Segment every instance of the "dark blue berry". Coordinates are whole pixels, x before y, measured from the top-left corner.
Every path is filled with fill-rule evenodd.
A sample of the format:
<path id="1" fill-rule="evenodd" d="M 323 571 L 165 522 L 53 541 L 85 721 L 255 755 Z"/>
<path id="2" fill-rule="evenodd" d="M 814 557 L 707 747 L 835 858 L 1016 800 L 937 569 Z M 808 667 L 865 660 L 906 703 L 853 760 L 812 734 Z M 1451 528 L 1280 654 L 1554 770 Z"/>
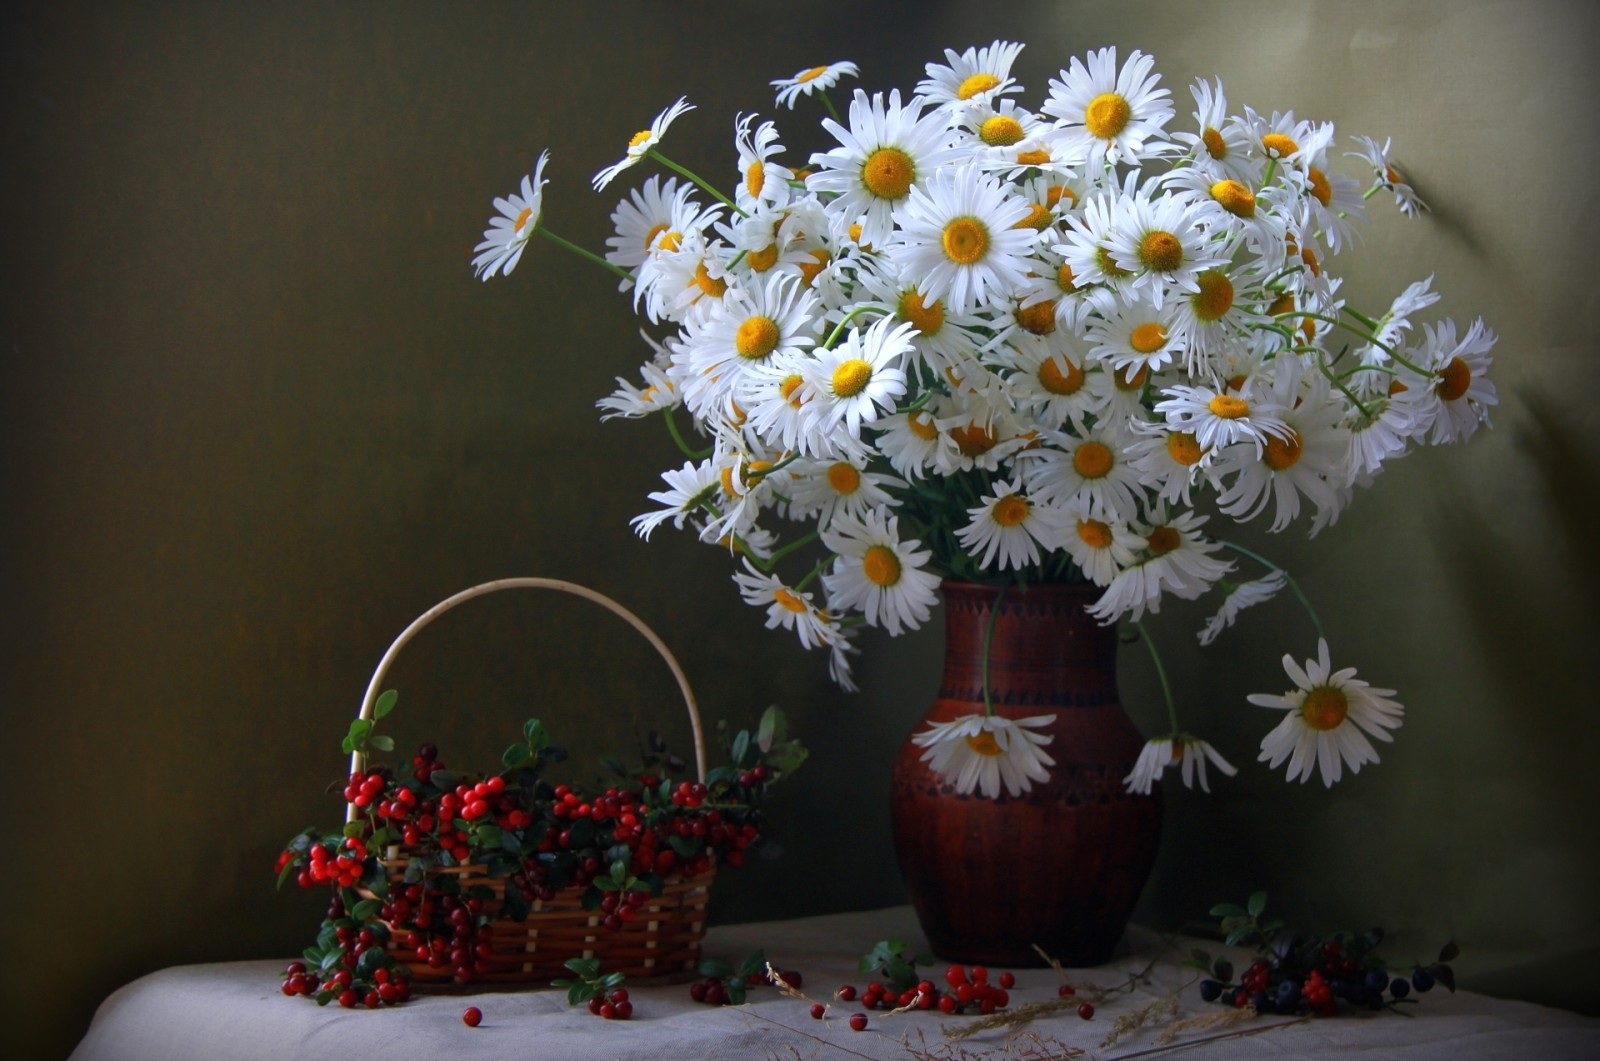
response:
<path id="1" fill-rule="evenodd" d="M 1265 993 L 1258 993 L 1252 997 L 1251 1003 L 1259 1014 L 1271 1014 L 1276 1013 L 1277 1009 L 1276 1005 L 1273 999 Z"/>
<path id="2" fill-rule="evenodd" d="M 1300 1001 L 1302 992 L 1299 984 L 1287 979 L 1280 984 L 1277 994 L 1277 1000 L 1281 1008 L 1286 1006 L 1291 1007 Z"/>
<path id="3" fill-rule="evenodd" d="M 1411 979 L 1412 985 L 1418 992 L 1426 992 L 1432 989 L 1435 983 L 1435 979 L 1432 973 L 1425 969 L 1418 968 L 1413 974 Z"/>
<path id="4" fill-rule="evenodd" d="M 1391 995 L 1397 1000 L 1406 998 L 1410 992 L 1412 986 L 1406 979 L 1397 977 L 1390 983 L 1389 988 Z"/>
<path id="5" fill-rule="evenodd" d="M 1220 1001 L 1225 1005 L 1232 1006 L 1236 1004 L 1239 993 L 1239 988 L 1229 988 L 1224 991 L 1220 997 Z"/>
<path id="6" fill-rule="evenodd" d="M 1215 980 L 1207 979 L 1200 982 L 1200 994 L 1203 1001 L 1214 1002 L 1222 995 L 1223 985 Z"/>
<path id="7" fill-rule="evenodd" d="M 1376 969 L 1369 970 L 1366 976 L 1366 986 L 1371 989 L 1382 991 L 1388 984 L 1389 977 L 1384 969 Z"/>

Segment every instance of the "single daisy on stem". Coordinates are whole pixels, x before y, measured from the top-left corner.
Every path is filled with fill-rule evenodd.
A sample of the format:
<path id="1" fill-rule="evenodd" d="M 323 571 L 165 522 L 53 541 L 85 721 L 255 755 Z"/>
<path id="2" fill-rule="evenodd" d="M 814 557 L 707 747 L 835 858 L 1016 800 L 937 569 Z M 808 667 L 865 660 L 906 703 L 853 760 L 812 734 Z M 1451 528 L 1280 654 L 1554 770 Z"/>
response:
<path id="1" fill-rule="evenodd" d="M 1287 712 L 1281 723 L 1263 738 L 1259 760 L 1274 768 L 1289 761 L 1287 781 L 1306 781 L 1319 770 L 1326 788 L 1340 780 L 1345 764 L 1356 774 L 1363 766 L 1380 760 L 1368 736 L 1387 742 L 1393 739 L 1389 731 L 1400 727 L 1404 707 L 1390 698 L 1396 690 L 1375 688 L 1356 678 L 1355 668 L 1332 669 L 1327 641 L 1319 637 L 1317 658 L 1307 660 L 1303 669 L 1289 654 L 1283 657 L 1284 670 L 1296 687 L 1281 695 L 1251 694 L 1246 698 L 1253 704 Z"/>
<path id="2" fill-rule="evenodd" d="M 1054 759 L 1042 748 L 1054 741 L 1053 735 L 1034 732 L 1052 722 L 1051 715 L 1015 719 L 989 714 L 969 714 L 948 722 L 933 723 L 912 737 L 914 744 L 926 749 L 920 759 L 963 797 L 976 791 L 989 800 L 1000 799 L 1002 789 L 1013 799 L 1031 790 L 1033 783 L 1047 781 Z"/>

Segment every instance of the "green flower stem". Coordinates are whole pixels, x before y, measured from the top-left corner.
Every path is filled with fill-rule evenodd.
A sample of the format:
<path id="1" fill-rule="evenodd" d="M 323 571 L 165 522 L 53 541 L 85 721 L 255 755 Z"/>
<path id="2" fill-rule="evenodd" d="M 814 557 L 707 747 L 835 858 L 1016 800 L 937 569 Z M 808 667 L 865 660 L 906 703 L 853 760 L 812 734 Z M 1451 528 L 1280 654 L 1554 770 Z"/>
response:
<path id="1" fill-rule="evenodd" d="M 536 228 L 536 232 L 558 245 L 604 268 L 625 280 L 632 280 L 634 276 L 630 272 L 584 248 L 552 232 L 541 224 Z"/>
<path id="2" fill-rule="evenodd" d="M 1274 321 L 1292 317 L 1317 320 L 1354 333 L 1373 345 L 1383 350 L 1397 362 L 1422 375 L 1431 377 L 1437 374 L 1415 364 L 1403 356 L 1393 347 L 1377 339 L 1375 335 L 1357 328 L 1337 318 L 1308 311 L 1290 311 L 1273 316 Z"/>
<path id="3" fill-rule="evenodd" d="M 830 333 L 822 345 L 822 349 L 831 349 L 841 336 L 849 322 L 859 315 L 868 312 L 875 312 L 887 315 L 889 311 L 888 307 L 873 303 L 864 303 L 853 308 L 845 315 Z"/>
<path id="4" fill-rule="evenodd" d="M 1265 188 L 1271 183 L 1275 175 L 1277 167 L 1278 159 L 1274 157 L 1269 159 L 1269 163 L 1261 182 L 1261 187 Z"/>
<path id="5" fill-rule="evenodd" d="M 651 158 L 691 181 L 743 217 L 749 216 L 721 191 L 688 169 L 679 165 L 652 148 L 645 153 Z"/>
<path id="6" fill-rule="evenodd" d="M 683 437 L 675 421 L 674 411 L 673 407 L 665 407 L 663 411 L 663 418 L 674 441 L 684 455 L 692 460 L 702 460 L 714 453 L 714 448 L 708 448 L 698 451 L 692 448 Z"/>
<path id="7" fill-rule="evenodd" d="M 999 587 L 987 618 L 984 635 L 981 667 L 983 699 L 986 717 L 993 717 L 995 713 L 990 685 L 990 654 L 996 621 L 1007 587 L 1003 582 Z"/>
<path id="8" fill-rule="evenodd" d="M 785 546 L 774 551 L 768 559 L 763 561 L 752 558 L 758 568 L 765 573 L 770 573 L 782 559 L 809 544 L 819 539 L 820 535 L 817 531 L 812 531 L 807 534 Z"/>
<path id="9" fill-rule="evenodd" d="M 1375 181 L 1373 185 L 1366 190 L 1363 194 L 1363 200 L 1369 200 L 1378 192 L 1383 189 L 1384 185 L 1381 181 Z"/>
<path id="10" fill-rule="evenodd" d="M 1146 644 L 1162 688 L 1173 733 L 1178 734 L 1180 730 L 1175 707 L 1175 700 L 1167 673 L 1160 655 L 1153 641 L 1142 622 L 1134 622 L 1133 626 L 1138 632 L 1142 641 Z"/>
<path id="11" fill-rule="evenodd" d="M 1316 363 L 1323 374 L 1361 413 L 1364 418 L 1370 420 L 1372 415 L 1360 398 L 1344 383 L 1341 377 L 1335 375 L 1330 365 L 1319 350 Z"/>
<path id="12" fill-rule="evenodd" d="M 817 93 L 823 105 L 835 122 L 848 128 L 844 120 L 841 116 L 825 90 L 821 90 Z"/>
<path id="13" fill-rule="evenodd" d="M 1340 307 L 1343 312 L 1352 317 L 1374 334 L 1378 331 L 1380 326 L 1379 322 L 1347 306 Z"/>
<path id="14" fill-rule="evenodd" d="M 1326 640 L 1324 629 L 1317 613 L 1297 581 L 1284 569 L 1251 550 L 1236 543 L 1223 539 L 1212 539 L 1219 544 L 1251 559 L 1272 571 L 1284 573 L 1286 582 L 1308 615 L 1319 639 Z"/>
<path id="15" fill-rule="evenodd" d="M 811 571 L 792 587 L 796 593 L 801 593 L 825 571 L 828 561 L 825 559 L 818 562 Z"/>

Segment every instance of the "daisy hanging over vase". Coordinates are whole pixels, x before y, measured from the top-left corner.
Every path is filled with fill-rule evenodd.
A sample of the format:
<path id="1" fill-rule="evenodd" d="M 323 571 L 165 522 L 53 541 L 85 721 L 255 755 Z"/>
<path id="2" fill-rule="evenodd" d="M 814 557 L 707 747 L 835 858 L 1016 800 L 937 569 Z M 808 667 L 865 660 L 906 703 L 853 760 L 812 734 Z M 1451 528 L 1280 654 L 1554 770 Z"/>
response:
<path id="1" fill-rule="evenodd" d="M 471 264 L 483 280 L 511 273 L 536 234 L 608 270 L 646 325 L 644 363 L 598 404 L 604 419 L 658 417 L 679 452 L 633 525 L 643 538 L 669 523 L 729 555 L 735 594 L 808 649 L 825 650 L 830 676 L 848 690 L 869 629 L 894 637 L 928 625 L 945 584 L 974 583 L 996 592 L 1065 583 L 1085 589 L 1088 616 L 1147 644 L 1168 702 L 1159 734 L 1115 773 L 1128 791 L 1150 794 L 1173 764 L 1186 784 L 1209 790 L 1208 770 L 1232 777 L 1223 731 L 1204 741 L 1183 726 L 1145 618 L 1170 600 L 1215 599 L 1202 646 L 1291 594 L 1312 619 L 1320 653 L 1271 704 L 1287 714 L 1262 744 L 1261 761 L 1330 783 L 1368 763 L 1402 718 L 1397 703 L 1327 662 L 1323 630 L 1304 590 L 1281 566 L 1230 539 L 1230 526 L 1323 534 L 1392 461 L 1423 446 L 1465 442 L 1499 401 L 1490 373 L 1496 334 L 1483 322 L 1437 316 L 1432 278 L 1398 283 L 1386 306 L 1364 311 L 1349 297 L 1344 264 L 1371 205 L 1408 218 L 1424 210 L 1384 140 L 1355 135 L 1344 152 L 1333 122 L 1231 104 L 1220 78 L 1195 80 L 1181 115 L 1150 54 L 1107 47 L 1068 59 L 1033 103 L 1016 75 L 1023 44 L 999 40 L 931 60 L 909 96 L 898 87 L 853 89 L 842 114 L 828 94 L 862 72 L 843 60 L 771 80 L 773 118 L 748 107 L 733 117 L 726 152 L 692 169 L 661 153 L 670 125 L 701 119 L 684 97 L 664 108 L 591 183 L 635 180 L 613 210 L 603 256 L 553 234 L 547 226 L 545 153 L 514 195 L 500 199 Z M 985 687 L 982 712 L 940 721 L 917 735 L 931 769 L 964 794 L 998 800 L 1029 792 L 1053 766 L 1039 726 L 996 712 Z M 803 156 L 784 147 L 807 139 L 825 146 Z"/>

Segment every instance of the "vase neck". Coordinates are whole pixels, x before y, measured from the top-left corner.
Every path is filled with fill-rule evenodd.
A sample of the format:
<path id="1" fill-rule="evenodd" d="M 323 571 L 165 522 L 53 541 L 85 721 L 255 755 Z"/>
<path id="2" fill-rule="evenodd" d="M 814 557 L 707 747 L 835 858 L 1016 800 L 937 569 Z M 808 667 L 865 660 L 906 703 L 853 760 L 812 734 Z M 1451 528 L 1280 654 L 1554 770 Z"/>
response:
<path id="1" fill-rule="evenodd" d="M 993 630 L 987 650 L 990 695 L 995 703 L 1059 706 L 1116 703 L 1115 672 L 1116 628 L 1098 624 L 1084 609 L 1100 596 L 1092 584 L 1050 584 L 1006 588 L 1002 595 L 997 587 L 948 581 L 943 584 L 946 636 L 943 694 L 982 701 L 986 633 L 993 614 Z"/>

